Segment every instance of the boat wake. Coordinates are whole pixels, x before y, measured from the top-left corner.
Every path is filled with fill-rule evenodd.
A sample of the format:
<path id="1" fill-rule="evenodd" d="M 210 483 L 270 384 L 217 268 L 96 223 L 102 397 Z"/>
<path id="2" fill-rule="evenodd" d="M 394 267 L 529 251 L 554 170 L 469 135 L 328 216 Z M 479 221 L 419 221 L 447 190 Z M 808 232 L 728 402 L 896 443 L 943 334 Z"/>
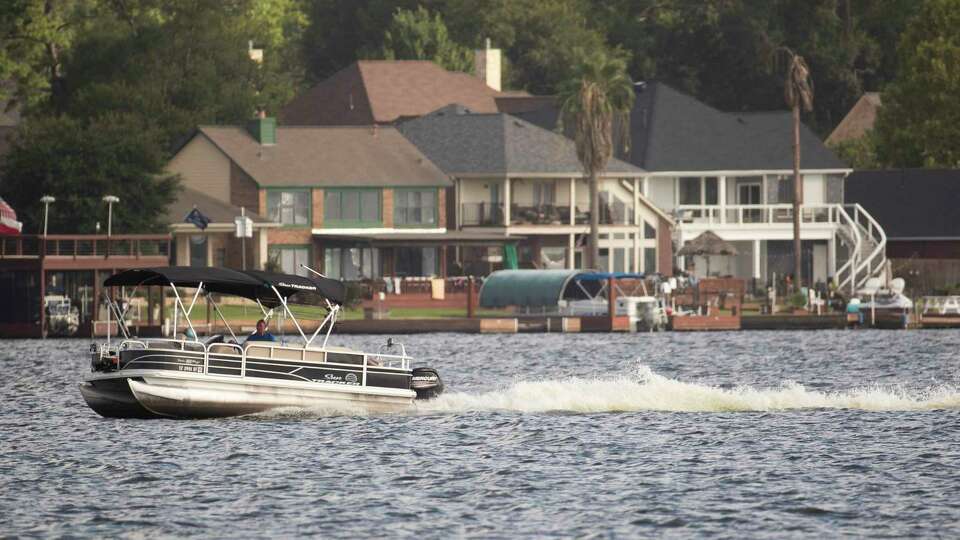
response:
<path id="1" fill-rule="evenodd" d="M 777 387 L 763 388 L 744 386 L 727 389 L 703 384 L 683 382 L 657 374 L 647 366 L 640 365 L 635 375 L 609 379 L 588 379 L 574 378 L 562 380 L 521 381 L 501 390 L 476 394 L 451 392 L 430 401 L 417 404 L 417 410 L 423 413 L 489 411 L 594 413 L 605 412 L 659 411 L 676 412 L 750 412 L 816 409 L 852 409 L 868 411 L 916 411 L 960 408 L 960 389 L 945 385 L 918 392 L 909 392 L 890 386 L 876 386 L 836 392 L 822 392 L 808 389 L 796 382 L 786 382 Z"/>

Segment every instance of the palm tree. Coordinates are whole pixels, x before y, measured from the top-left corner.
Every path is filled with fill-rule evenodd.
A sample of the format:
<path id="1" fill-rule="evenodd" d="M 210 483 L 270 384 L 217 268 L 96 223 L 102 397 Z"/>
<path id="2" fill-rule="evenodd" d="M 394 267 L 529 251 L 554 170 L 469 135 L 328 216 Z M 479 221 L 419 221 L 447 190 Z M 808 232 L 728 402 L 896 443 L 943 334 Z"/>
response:
<path id="1" fill-rule="evenodd" d="M 588 268 L 596 268 L 599 260 L 599 195 L 598 176 L 604 171 L 617 143 L 623 143 L 625 149 L 629 143 L 629 116 L 635 97 L 632 79 L 627 75 L 625 62 L 620 58 L 599 52 L 586 57 L 577 67 L 575 77 L 562 86 L 559 96 L 561 107 L 560 127 L 566 126 L 573 129 L 577 155 L 590 184 L 590 232 Z"/>
<path id="2" fill-rule="evenodd" d="M 801 248 L 800 225 L 801 219 L 800 210 L 803 194 L 800 173 L 800 111 L 801 105 L 806 112 L 812 111 L 814 91 L 809 68 L 803 58 L 789 49 L 783 48 L 788 58 L 788 67 L 785 80 L 785 103 L 792 109 L 793 123 L 794 173 L 793 220 L 794 250 L 794 287 L 799 288 L 801 284 L 802 269 L 801 260 L 802 252 Z"/>

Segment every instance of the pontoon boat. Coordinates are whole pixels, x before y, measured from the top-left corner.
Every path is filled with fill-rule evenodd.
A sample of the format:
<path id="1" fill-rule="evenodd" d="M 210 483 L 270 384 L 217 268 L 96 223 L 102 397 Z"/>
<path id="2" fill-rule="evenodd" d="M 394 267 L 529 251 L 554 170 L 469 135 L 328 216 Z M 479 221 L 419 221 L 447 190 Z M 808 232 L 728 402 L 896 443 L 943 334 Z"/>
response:
<path id="1" fill-rule="evenodd" d="M 105 287 L 120 287 L 121 299 L 128 287 L 170 286 L 174 299 L 174 329 L 181 313 L 190 338 L 142 339 L 128 334 L 118 300 L 107 298 L 108 310 L 123 336 L 91 347 L 92 371 L 79 386 L 88 405 L 101 416 L 128 418 L 203 418 L 233 416 L 261 412 L 283 407 L 332 409 L 361 412 L 389 412 L 411 407 L 415 399 L 428 399 L 440 394 L 444 388 L 438 374 L 432 368 L 412 368 L 404 347 L 389 340 L 378 353 L 366 353 L 327 345 L 345 296 L 344 284 L 312 271 L 316 277 L 216 268 L 168 267 L 122 271 L 104 280 Z M 303 342 L 295 345 L 238 339 L 210 293 L 243 297 L 256 302 L 268 322 L 276 311 L 287 316 L 295 326 Z M 189 317 L 200 296 L 205 294 L 230 335 L 215 335 L 200 341 Z M 326 307 L 326 317 L 311 335 L 306 334 L 289 307 L 294 304 Z M 196 289 L 188 306 L 178 288 Z M 324 335 L 320 345 L 314 345 L 322 331 Z"/>

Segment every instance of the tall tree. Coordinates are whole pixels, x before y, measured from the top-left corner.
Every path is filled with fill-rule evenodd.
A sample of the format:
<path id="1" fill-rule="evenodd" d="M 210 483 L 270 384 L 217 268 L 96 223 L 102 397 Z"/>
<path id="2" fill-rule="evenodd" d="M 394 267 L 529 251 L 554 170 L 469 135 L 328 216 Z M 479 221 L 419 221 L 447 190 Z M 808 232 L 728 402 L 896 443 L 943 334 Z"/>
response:
<path id="1" fill-rule="evenodd" d="M 599 261 L 599 176 L 605 169 L 609 160 L 618 144 L 629 145 L 629 117 L 635 98 L 633 83 L 626 71 L 625 62 L 619 57 L 595 52 L 581 59 L 577 66 L 577 75 L 566 83 L 559 94 L 563 124 L 573 128 L 578 158 L 589 181 L 590 189 L 590 254 L 587 265 L 595 270 Z"/>
<path id="2" fill-rule="evenodd" d="M 42 228 L 43 208 L 39 198 L 47 194 L 55 195 L 57 202 L 50 214 L 49 232 L 94 233 L 96 221 L 106 223 L 106 211 L 101 199 L 106 193 L 118 196 L 122 202 L 113 209 L 113 230 L 124 233 L 155 231 L 166 229 L 160 218 L 175 195 L 177 179 L 163 175 L 166 159 L 155 130 L 145 129 L 138 118 L 127 114 L 106 116 L 88 123 L 65 116 L 51 116 L 28 119 L 12 142 L 12 147 L 4 162 L 2 169 L 4 196 L 24 220 L 24 233 L 36 233 Z"/>
<path id="3" fill-rule="evenodd" d="M 451 71 L 471 72 L 473 68 L 472 51 L 451 39 L 446 26 L 439 13 L 433 14 L 420 5 L 415 11 L 397 9 L 392 21 L 385 33 L 383 46 L 373 57 L 391 60 L 398 59 L 431 60 Z"/>
<path id="4" fill-rule="evenodd" d="M 793 284 L 797 291 L 801 285 L 802 275 L 801 255 L 802 256 L 800 228 L 801 218 L 801 206 L 803 199 L 802 179 L 800 173 L 801 150 L 800 145 L 800 114 L 801 108 L 807 112 L 812 111 L 814 94 L 809 69 L 803 57 L 787 49 L 783 49 L 788 59 L 788 65 L 784 85 L 784 95 L 787 106 L 792 110 L 793 124 L 794 174 L 793 180 L 794 186 L 793 209 L 794 278 Z"/>
<path id="5" fill-rule="evenodd" d="M 899 43 L 900 64 L 897 78 L 886 87 L 882 94 L 883 105 L 879 110 L 875 130 L 878 155 L 884 164 L 895 167 L 939 167 L 954 168 L 960 166 L 960 109 L 956 97 L 960 92 L 960 0 L 926 0 L 918 14 L 908 25 Z"/>

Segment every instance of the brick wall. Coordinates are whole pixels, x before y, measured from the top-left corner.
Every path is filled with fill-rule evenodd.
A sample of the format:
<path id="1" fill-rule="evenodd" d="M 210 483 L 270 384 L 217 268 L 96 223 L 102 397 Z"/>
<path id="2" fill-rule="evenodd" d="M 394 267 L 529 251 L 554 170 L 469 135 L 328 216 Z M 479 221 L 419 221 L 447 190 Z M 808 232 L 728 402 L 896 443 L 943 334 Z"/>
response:
<path id="1" fill-rule="evenodd" d="M 658 271 L 662 274 L 668 276 L 673 274 L 673 262 L 674 258 L 673 249 L 671 225 L 667 220 L 658 215 L 657 235 L 658 263 Z"/>
<path id="2" fill-rule="evenodd" d="M 241 206 L 253 211 L 257 211 L 259 206 L 258 184 L 251 178 L 238 166 L 231 161 L 230 176 L 230 203 L 236 206 Z"/>
<path id="3" fill-rule="evenodd" d="M 385 228 L 392 228 L 394 225 L 394 190 L 390 188 L 384 188 L 382 191 L 382 223 Z"/>
<path id="4" fill-rule="evenodd" d="M 324 199 L 324 190 L 319 188 L 312 189 L 312 226 L 315 228 L 319 228 L 323 227 Z"/>
<path id="5" fill-rule="evenodd" d="M 268 230 L 268 244 L 279 244 L 300 245 L 312 243 L 312 236 L 310 228 L 281 228 Z"/>
<path id="6" fill-rule="evenodd" d="M 268 217 L 266 209 L 267 203 L 267 194 L 265 189 L 260 189 L 258 196 L 258 206 L 257 213 L 264 217 Z"/>
<path id="7" fill-rule="evenodd" d="M 444 188 L 438 188 L 438 206 L 437 210 L 438 214 L 438 226 L 442 228 L 447 226 L 447 191 L 452 191 L 452 189 Z"/>

